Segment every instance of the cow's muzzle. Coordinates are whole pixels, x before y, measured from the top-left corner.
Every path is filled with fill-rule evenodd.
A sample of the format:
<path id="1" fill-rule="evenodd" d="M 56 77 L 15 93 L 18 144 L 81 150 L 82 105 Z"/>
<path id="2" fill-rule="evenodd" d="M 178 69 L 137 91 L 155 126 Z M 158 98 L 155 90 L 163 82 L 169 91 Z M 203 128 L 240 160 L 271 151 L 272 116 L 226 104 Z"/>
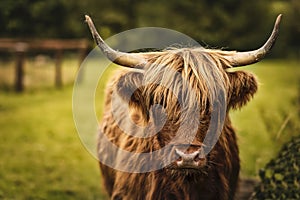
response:
<path id="1" fill-rule="evenodd" d="M 175 164 L 176 164 L 178 168 L 193 169 L 197 169 L 201 168 L 206 165 L 206 159 L 203 148 L 201 147 L 197 147 L 199 148 L 191 148 L 184 150 L 178 149 L 180 148 L 175 148 L 176 159 Z"/>

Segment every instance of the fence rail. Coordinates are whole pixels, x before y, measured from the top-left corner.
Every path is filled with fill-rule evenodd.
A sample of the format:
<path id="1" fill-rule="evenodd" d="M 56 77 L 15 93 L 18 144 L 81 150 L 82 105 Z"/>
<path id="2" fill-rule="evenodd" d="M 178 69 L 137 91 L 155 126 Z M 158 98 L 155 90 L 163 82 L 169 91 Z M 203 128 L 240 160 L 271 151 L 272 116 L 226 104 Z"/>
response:
<path id="1" fill-rule="evenodd" d="M 87 52 L 88 47 L 88 41 L 84 39 L 20 39 L 4 38 L 0 38 L 0 51 L 4 51 L 14 53 L 16 56 L 15 85 L 15 89 L 18 93 L 24 90 L 24 69 L 26 53 L 33 51 L 51 51 L 55 52 L 55 83 L 56 87 L 62 87 L 62 72 L 61 68 L 63 53 L 63 51 L 70 50 L 78 50 L 79 56 L 79 63 L 82 62 Z"/>

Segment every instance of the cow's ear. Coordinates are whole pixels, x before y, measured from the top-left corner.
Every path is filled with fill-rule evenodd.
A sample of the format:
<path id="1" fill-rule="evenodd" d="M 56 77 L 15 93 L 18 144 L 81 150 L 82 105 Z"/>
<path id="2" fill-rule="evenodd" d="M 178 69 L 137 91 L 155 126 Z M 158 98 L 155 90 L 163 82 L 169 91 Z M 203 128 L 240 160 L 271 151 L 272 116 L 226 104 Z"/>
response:
<path id="1" fill-rule="evenodd" d="M 116 90 L 118 94 L 124 101 L 129 103 L 129 105 L 141 105 L 143 102 L 142 89 L 143 85 L 142 87 L 143 74 L 142 73 L 134 72 L 131 72 L 121 75 L 117 81 L 116 88 Z"/>
<path id="2" fill-rule="evenodd" d="M 236 71 L 234 72 L 228 72 L 227 74 L 229 78 L 230 84 L 229 92 L 228 95 L 229 101 L 228 105 L 230 109 L 231 108 L 235 109 L 240 108 L 245 105 L 248 101 L 250 101 L 253 96 L 256 92 L 258 88 L 258 83 L 256 77 L 251 73 L 243 71 Z"/>
<path id="3" fill-rule="evenodd" d="M 123 74 L 117 81 L 116 88 L 115 88 L 118 94 L 121 98 L 122 99 L 124 104 L 128 104 L 127 105 L 129 109 L 129 115 L 133 121 L 135 123 L 139 125 L 143 126 L 148 123 L 147 122 L 149 118 L 147 110 L 145 106 L 145 99 L 142 93 L 144 85 L 143 87 L 142 83 L 143 79 L 143 75 L 142 73 L 134 72 L 128 72 L 130 73 Z"/>

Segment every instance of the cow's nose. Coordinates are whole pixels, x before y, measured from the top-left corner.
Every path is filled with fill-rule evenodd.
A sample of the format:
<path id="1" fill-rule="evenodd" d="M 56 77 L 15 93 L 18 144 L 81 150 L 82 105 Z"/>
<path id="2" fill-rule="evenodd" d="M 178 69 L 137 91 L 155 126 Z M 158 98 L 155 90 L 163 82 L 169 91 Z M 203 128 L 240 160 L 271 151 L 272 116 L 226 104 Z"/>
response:
<path id="1" fill-rule="evenodd" d="M 187 168 L 196 168 L 201 166 L 204 161 L 205 163 L 205 157 L 202 151 L 200 150 L 195 151 L 191 153 L 185 153 L 180 150 L 176 149 L 175 148 L 175 152 L 177 157 L 176 163 L 178 167 Z"/>

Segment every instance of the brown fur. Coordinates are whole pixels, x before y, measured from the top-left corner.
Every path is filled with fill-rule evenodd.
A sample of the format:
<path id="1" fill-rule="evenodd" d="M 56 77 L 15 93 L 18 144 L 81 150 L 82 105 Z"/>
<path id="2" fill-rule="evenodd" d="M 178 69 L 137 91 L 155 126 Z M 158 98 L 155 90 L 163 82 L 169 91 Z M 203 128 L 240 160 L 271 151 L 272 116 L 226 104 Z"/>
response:
<path id="1" fill-rule="evenodd" d="M 230 72 L 226 70 L 231 67 L 224 57 L 225 53 L 218 50 L 209 50 L 201 48 L 188 49 L 173 49 L 167 50 L 161 55 L 150 58 L 145 68 L 144 73 L 127 71 L 120 72 L 108 88 L 105 106 L 105 112 L 100 131 L 105 134 L 110 141 L 120 148 L 132 152 L 151 152 L 160 149 L 169 143 L 176 134 L 181 134 L 185 137 L 189 137 L 189 127 L 181 133 L 177 133 L 181 121 L 188 120 L 188 114 L 195 114 L 195 101 L 200 104 L 199 116 L 201 123 L 195 123 L 191 122 L 191 126 L 197 126 L 197 133 L 192 143 L 202 143 L 208 129 L 212 109 L 211 103 L 221 89 L 226 92 L 227 111 L 224 125 L 220 136 L 215 146 L 207 156 L 207 163 L 203 171 L 176 170 L 168 167 L 156 171 L 144 173 L 131 173 L 119 171 L 100 163 L 105 187 L 111 199 L 222 199 L 233 199 L 237 187 L 238 177 L 240 167 L 236 135 L 231 123 L 228 113 L 230 109 L 240 108 L 248 102 L 257 90 L 257 81 L 251 73 L 240 71 Z M 126 134 L 119 128 L 118 123 L 129 126 L 125 119 L 125 115 L 130 115 L 131 119 L 138 125 L 151 127 L 147 131 L 156 133 L 149 137 L 139 138 Z M 155 128 L 160 121 L 156 119 L 161 113 L 151 113 L 150 109 L 153 104 L 161 104 L 167 112 L 167 119 L 161 130 L 157 134 Z M 119 159 L 117 153 L 104 151 L 106 144 L 100 136 L 98 140 L 98 149 L 99 157 L 109 159 Z M 111 110 L 111 100 L 113 92 L 118 94 L 121 100 L 117 105 L 118 119 L 114 119 Z M 179 104 L 174 93 L 179 94 L 180 98 L 187 99 L 183 106 Z M 191 88 L 196 92 L 196 98 L 188 99 L 192 95 L 188 92 Z M 129 100 L 129 113 L 124 110 L 125 100 Z M 156 83 L 160 81 L 171 84 L 166 87 L 151 83 Z M 146 161 L 141 161 L 137 163 L 131 163 L 132 167 L 142 165 Z M 177 84 L 180 78 L 186 79 L 187 83 Z M 173 69 L 177 74 L 168 75 Z M 187 110 L 187 115 L 182 114 L 181 110 Z M 134 92 L 132 96 L 127 96 L 130 91 Z M 178 145 L 185 141 L 176 141 Z M 148 84 L 142 85 L 144 80 Z M 134 131 L 134 127 L 128 127 Z M 115 121 L 120 119 L 119 123 Z"/>

